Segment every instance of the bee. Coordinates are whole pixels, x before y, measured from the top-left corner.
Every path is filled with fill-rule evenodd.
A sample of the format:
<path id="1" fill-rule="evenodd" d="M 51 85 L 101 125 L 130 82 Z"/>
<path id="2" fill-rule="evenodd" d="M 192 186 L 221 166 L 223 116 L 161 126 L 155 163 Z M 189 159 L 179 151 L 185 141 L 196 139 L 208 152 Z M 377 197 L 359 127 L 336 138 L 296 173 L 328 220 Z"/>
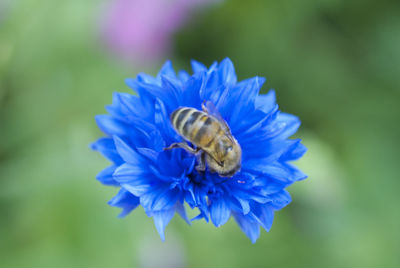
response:
<path id="1" fill-rule="evenodd" d="M 196 170 L 203 173 L 206 169 L 206 164 L 211 172 L 216 172 L 222 177 L 231 177 L 241 169 L 241 148 L 238 142 L 232 135 L 229 127 L 212 103 L 209 101 L 202 103 L 202 111 L 189 107 L 181 107 L 172 112 L 170 119 L 172 125 L 176 132 L 187 141 L 193 144 L 195 148 L 191 147 L 187 142 L 181 142 L 172 144 L 163 150 L 169 150 L 175 148 L 182 148 L 189 152 L 197 156 L 198 163 Z"/>

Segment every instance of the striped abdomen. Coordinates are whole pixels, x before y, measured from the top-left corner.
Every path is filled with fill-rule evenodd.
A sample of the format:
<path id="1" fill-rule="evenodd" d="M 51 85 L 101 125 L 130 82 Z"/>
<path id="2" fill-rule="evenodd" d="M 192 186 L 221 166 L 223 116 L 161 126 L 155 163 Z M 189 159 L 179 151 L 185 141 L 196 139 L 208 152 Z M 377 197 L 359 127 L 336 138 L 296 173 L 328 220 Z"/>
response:
<path id="1" fill-rule="evenodd" d="M 217 120 L 206 113 L 193 108 L 185 107 L 181 107 L 176 110 L 171 114 L 170 119 L 175 130 L 183 137 L 187 140 L 206 151 L 209 151 L 206 149 L 211 149 L 214 140 L 218 137 L 225 134 L 220 124 Z"/>

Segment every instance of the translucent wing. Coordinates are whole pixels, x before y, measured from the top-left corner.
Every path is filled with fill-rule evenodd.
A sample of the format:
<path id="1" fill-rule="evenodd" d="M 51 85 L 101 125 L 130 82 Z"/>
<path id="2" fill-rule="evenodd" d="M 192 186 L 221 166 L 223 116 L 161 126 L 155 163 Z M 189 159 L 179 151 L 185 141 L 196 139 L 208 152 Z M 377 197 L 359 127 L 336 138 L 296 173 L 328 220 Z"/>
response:
<path id="1" fill-rule="evenodd" d="M 231 133 L 230 129 L 228 125 L 221 115 L 218 110 L 215 106 L 211 101 L 203 101 L 202 105 L 202 109 L 203 111 L 217 119 L 221 124 L 227 134 L 231 135 Z"/>

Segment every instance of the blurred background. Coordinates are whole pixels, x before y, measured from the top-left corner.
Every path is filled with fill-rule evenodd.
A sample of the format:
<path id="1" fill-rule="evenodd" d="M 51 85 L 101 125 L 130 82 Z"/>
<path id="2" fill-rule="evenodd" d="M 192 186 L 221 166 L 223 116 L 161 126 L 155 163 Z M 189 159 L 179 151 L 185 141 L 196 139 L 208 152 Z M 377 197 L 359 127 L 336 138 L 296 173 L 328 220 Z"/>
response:
<path id="1" fill-rule="evenodd" d="M 184 0 L 73 0 L 63 1 L 41 0 L 0 0 L 0 267 L 186 267 L 400 267 L 399 151 L 400 147 L 400 2 L 395 0 L 302 0 L 248 0 Z M 268 78 L 262 92 L 275 87 L 281 110 L 301 116 L 303 124 L 296 137 L 301 137 L 309 150 L 298 164 L 310 178 L 289 187 L 294 202 L 277 213 L 270 233 L 262 230 L 260 239 L 253 245 L 232 220 L 218 230 L 211 224 L 196 222 L 190 227 L 176 216 L 166 230 L 166 243 L 161 242 L 151 219 L 139 208 L 124 219 L 118 219 L 119 209 L 110 207 L 105 203 L 117 193 L 117 189 L 103 186 L 95 180 L 95 175 L 109 163 L 87 145 L 102 135 L 95 124 L 94 115 L 105 113 L 104 106 L 111 103 L 112 91 L 130 92 L 123 80 L 142 71 L 155 75 L 165 60 L 172 59 L 176 70 L 189 69 L 191 58 L 209 64 L 228 56 L 234 62 L 239 79 L 260 75 Z"/>

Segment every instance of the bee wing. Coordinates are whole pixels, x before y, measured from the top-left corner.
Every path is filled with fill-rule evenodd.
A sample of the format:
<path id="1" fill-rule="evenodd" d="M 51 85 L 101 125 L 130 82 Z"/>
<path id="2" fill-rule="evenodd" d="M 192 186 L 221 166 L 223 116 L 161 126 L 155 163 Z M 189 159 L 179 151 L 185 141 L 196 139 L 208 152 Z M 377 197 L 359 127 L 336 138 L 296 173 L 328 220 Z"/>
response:
<path id="1" fill-rule="evenodd" d="M 221 115 L 218 110 L 215 106 L 211 101 L 205 101 L 202 103 L 202 107 L 203 111 L 210 115 L 211 115 L 217 119 L 221 124 L 227 134 L 231 135 L 231 133 L 230 129 L 228 125 Z"/>

